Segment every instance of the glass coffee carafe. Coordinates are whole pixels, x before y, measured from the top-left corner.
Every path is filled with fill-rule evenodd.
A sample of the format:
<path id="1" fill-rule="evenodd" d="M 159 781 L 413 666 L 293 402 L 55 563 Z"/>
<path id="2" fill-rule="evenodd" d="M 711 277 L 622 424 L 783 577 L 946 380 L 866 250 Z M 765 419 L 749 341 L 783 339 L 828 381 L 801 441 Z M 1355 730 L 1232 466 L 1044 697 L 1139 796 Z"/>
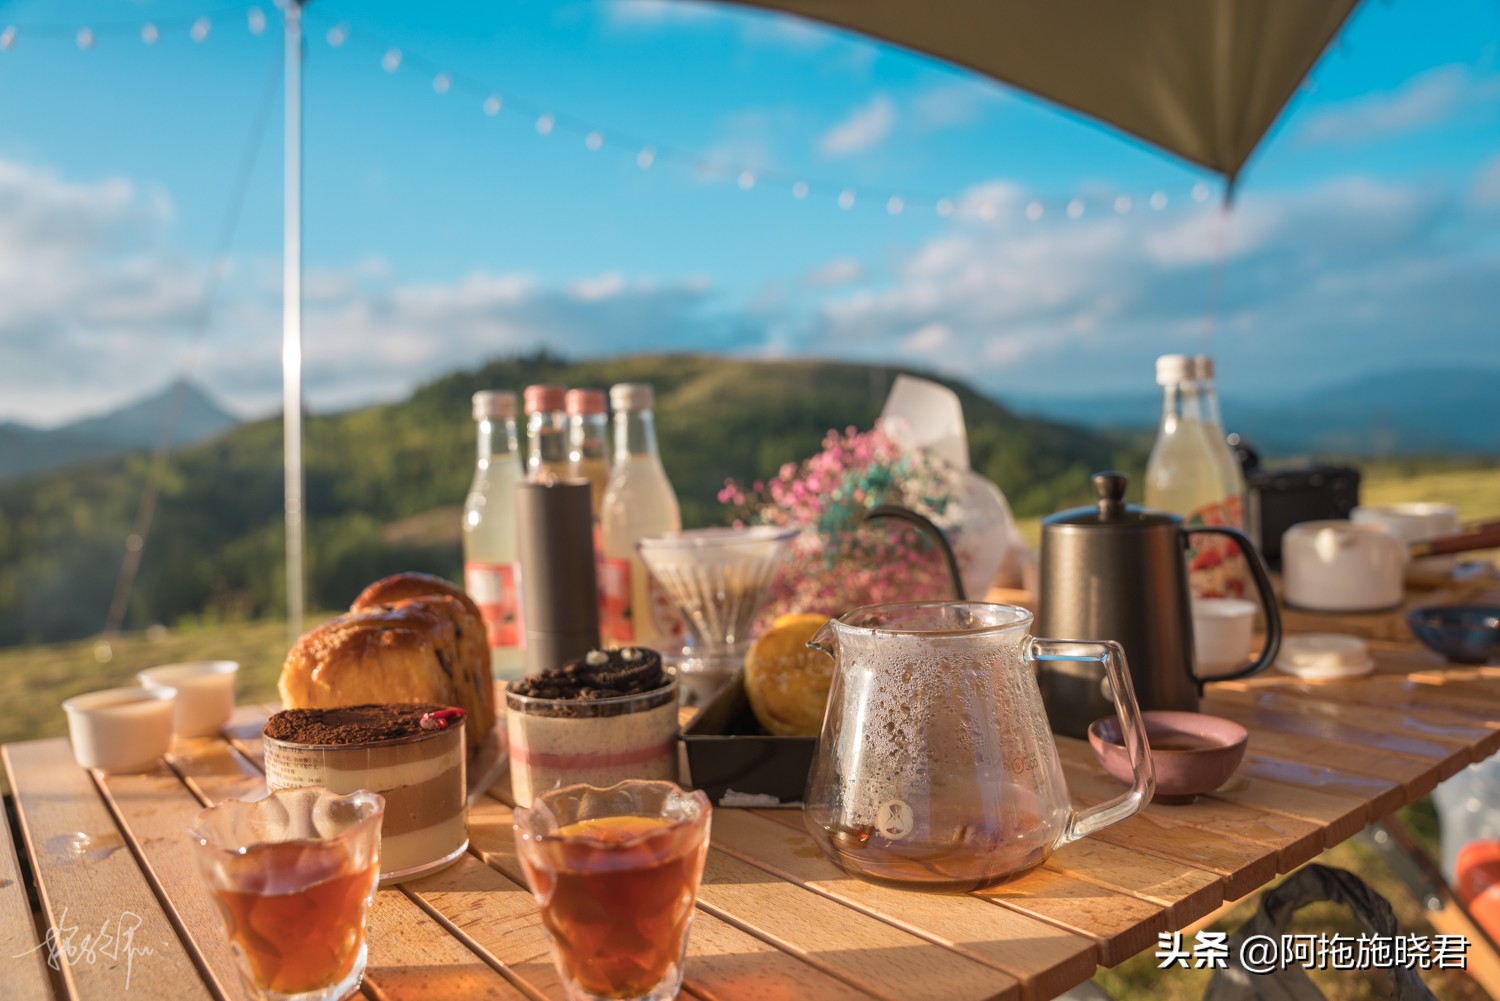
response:
<path id="1" fill-rule="evenodd" d="M 1009 605 L 944 601 L 865 606 L 828 622 L 809 644 L 834 656 L 835 668 L 829 701 L 805 797 L 805 823 L 811 835 L 829 857 L 852 875 L 915 889 L 964 891 L 992 884 L 1038 865 L 1056 848 L 1134 814 L 1151 798 L 1154 772 L 1123 652 L 1118 644 L 1040 639 L 1029 635 L 1031 612 Z M 1036 679 L 1039 662 L 1083 659 L 1102 664 L 1109 679 L 1134 773 L 1133 788 L 1118 798 L 1078 811 L 1073 811 Z"/>

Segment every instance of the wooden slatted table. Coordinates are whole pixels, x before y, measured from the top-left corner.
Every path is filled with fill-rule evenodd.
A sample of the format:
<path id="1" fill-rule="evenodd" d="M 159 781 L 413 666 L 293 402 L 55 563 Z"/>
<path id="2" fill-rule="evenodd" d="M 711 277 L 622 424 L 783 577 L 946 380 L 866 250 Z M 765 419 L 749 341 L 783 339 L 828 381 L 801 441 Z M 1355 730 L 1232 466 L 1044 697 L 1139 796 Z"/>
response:
<path id="1" fill-rule="evenodd" d="M 1392 641 L 1372 644 L 1381 671 L 1363 681 L 1309 686 L 1281 675 L 1213 687 L 1204 710 L 1240 720 L 1251 732 L 1250 753 L 1227 786 L 1189 806 L 1153 805 L 1129 820 L 1061 849 L 1039 869 L 999 888 L 963 895 L 929 895 L 879 887 L 845 876 L 820 855 L 793 810 L 718 810 L 691 942 L 685 995 L 707 1000 L 1048 999 L 1156 943 L 1158 933 L 1179 929 L 1301 864 L 1500 748 L 1500 668 L 1456 669 L 1410 645 Z M 15 743 L 2 751 L 14 798 L 16 839 L 0 824 L 0 980 L 8 1001 L 77 998 L 237 999 L 244 996 L 210 900 L 197 881 L 184 831 L 203 805 L 262 792 L 259 732 L 268 707 L 243 708 L 222 737 L 182 742 L 155 772 L 108 777 L 77 768 L 63 739 Z M 370 958 L 363 994 L 373 1000 L 564 998 L 515 854 L 504 780 L 470 814 L 471 850 L 458 863 L 434 876 L 378 892 L 371 919 Z M 1075 803 L 1095 803 L 1119 791 L 1083 742 L 1061 738 L 1060 755 Z"/>

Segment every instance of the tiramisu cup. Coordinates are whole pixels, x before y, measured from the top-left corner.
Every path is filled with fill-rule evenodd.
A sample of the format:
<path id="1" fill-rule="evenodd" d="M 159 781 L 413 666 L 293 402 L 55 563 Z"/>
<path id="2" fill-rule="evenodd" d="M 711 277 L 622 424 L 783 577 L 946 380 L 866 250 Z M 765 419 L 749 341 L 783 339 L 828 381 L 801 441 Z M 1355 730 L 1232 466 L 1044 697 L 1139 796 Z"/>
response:
<path id="1" fill-rule="evenodd" d="M 517 806 L 528 807 L 536 795 L 553 788 L 577 784 L 606 787 L 627 779 L 677 780 L 678 693 L 676 680 L 662 670 L 659 653 L 641 647 L 593 652 L 556 670 L 511 682 L 505 690 L 512 790 Z"/>
<path id="2" fill-rule="evenodd" d="M 379 793 L 386 801 L 380 848 L 381 883 L 392 883 L 431 872 L 457 859 L 467 849 L 464 711 L 435 704 L 373 704 L 335 708 L 286 710 L 272 715 L 263 732 L 267 784 L 272 790 L 321 785 L 340 795 L 363 789 Z"/>

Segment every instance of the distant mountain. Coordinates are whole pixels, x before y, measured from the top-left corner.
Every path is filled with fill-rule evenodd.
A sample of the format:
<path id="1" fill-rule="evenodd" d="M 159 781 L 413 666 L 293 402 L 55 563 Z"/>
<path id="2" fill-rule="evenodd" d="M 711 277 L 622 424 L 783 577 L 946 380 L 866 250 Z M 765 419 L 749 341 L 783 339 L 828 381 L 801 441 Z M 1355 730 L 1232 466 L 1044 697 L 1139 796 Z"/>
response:
<path id="1" fill-rule="evenodd" d="M 1222 402 L 1227 431 L 1240 433 L 1265 456 L 1278 457 L 1309 455 L 1387 456 L 1436 453 L 1500 455 L 1500 370 L 1427 369 L 1368 375 L 1284 400 L 1272 401 L 1225 397 Z M 1159 392 L 1144 390 L 1138 393 L 1094 396 L 1008 397 L 1005 402 L 1016 412 L 1064 420 L 1096 429 L 1148 430 L 1156 425 L 1161 405 Z"/>
<path id="2" fill-rule="evenodd" d="M 9 479 L 137 449 L 155 449 L 166 427 L 180 407 L 173 436 L 173 445 L 186 446 L 209 439 L 242 423 L 203 389 L 190 382 L 174 382 L 156 393 L 113 411 L 52 429 L 39 429 L 15 422 L 0 423 L 0 479 Z"/>
<path id="3" fill-rule="evenodd" d="M 435 380 L 402 402 L 307 418 L 304 439 L 308 601 L 313 608 L 343 608 L 368 582 L 397 570 L 423 570 L 461 579 L 458 512 L 473 474 L 475 433 L 470 400 L 476 389 L 517 389 L 536 383 L 605 387 L 620 382 L 652 382 L 661 452 L 688 527 L 723 523 L 731 514 L 716 498 L 727 476 L 744 483 L 773 477 L 782 464 L 813 455 L 829 428 L 871 427 L 899 369 L 812 361 L 767 362 L 681 355 L 638 356 L 570 363 L 546 354 L 504 360 Z M 128 608 L 127 629 L 156 622 L 219 621 L 278 613 L 284 606 L 284 512 L 281 421 L 273 416 L 174 452 Z M 117 457 L 0 484 L 0 646 L 80 637 L 96 633 L 105 620 L 143 484 L 138 465 Z M 1092 493 L 1088 475 L 1105 468 L 1140 469 L 1144 453 L 1111 437 L 1044 420 L 1022 419 L 963 385 L 947 382 L 960 394 L 974 467 L 1000 485 L 1018 515 L 1040 514 L 1086 502 Z"/>

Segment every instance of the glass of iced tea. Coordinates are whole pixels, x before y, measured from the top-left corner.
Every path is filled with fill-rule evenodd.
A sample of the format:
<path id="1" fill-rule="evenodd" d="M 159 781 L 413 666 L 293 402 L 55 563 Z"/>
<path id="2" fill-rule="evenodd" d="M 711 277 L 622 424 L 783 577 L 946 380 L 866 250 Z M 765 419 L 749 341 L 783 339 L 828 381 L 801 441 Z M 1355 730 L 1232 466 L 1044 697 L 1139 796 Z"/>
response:
<path id="1" fill-rule="evenodd" d="M 256 802 L 226 801 L 201 812 L 188 832 L 195 843 L 200 873 L 218 908 L 249 994 L 258 1001 L 332 1001 L 350 996 L 359 988 L 367 960 L 366 923 L 379 875 L 379 848 L 384 799 L 367 789 L 340 796 L 320 787 L 279 790 Z"/>
<path id="2" fill-rule="evenodd" d="M 514 813 L 518 854 L 539 907 L 559 971 L 572 1001 L 634 1000 L 659 1001 L 676 997 L 682 982 L 689 930 L 708 845 L 711 807 L 705 793 L 684 791 L 671 782 L 631 780 L 604 789 L 579 785 L 548 791 Z"/>

